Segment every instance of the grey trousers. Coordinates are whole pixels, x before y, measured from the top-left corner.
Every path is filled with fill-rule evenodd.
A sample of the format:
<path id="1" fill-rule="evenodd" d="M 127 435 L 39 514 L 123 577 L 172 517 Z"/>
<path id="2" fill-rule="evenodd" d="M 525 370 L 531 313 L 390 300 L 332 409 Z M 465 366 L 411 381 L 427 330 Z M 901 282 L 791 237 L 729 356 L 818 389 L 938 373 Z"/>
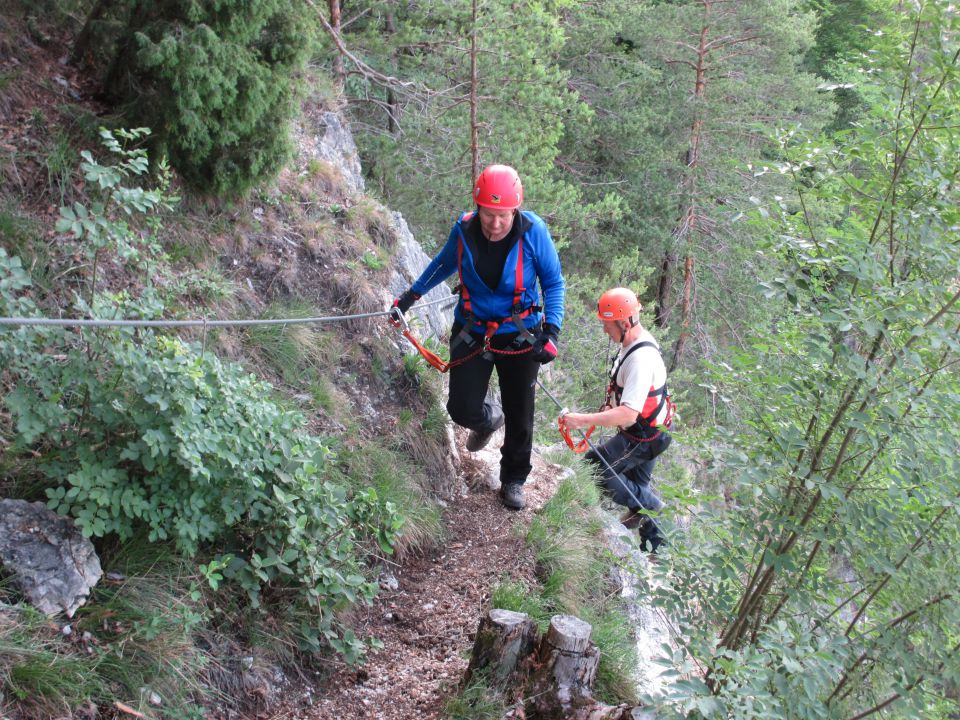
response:
<path id="1" fill-rule="evenodd" d="M 664 503 L 650 487 L 656 457 L 668 447 L 673 438 L 666 432 L 661 432 L 653 439 L 643 442 L 635 442 L 618 432 L 615 436 L 600 445 L 597 450 L 607 462 L 603 462 L 592 449 L 585 457 L 589 461 L 599 466 L 603 487 L 614 502 L 632 509 L 640 507 L 653 511 L 659 511 L 664 507 Z M 611 472 L 609 464 L 615 472 Z"/>

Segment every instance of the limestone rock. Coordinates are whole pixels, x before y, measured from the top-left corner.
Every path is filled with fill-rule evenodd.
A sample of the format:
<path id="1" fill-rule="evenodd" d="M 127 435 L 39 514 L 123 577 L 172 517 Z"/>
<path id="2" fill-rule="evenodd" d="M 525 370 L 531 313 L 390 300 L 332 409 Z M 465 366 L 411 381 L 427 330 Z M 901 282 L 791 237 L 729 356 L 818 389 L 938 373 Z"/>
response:
<path id="1" fill-rule="evenodd" d="M 39 502 L 30 503 L 15 499 L 2 499 L 0 503 L 0 562 L 31 604 L 49 617 L 63 611 L 70 617 L 83 605 L 102 574 L 100 561 L 91 542 L 83 536 L 72 519 L 58 515 Z"/>

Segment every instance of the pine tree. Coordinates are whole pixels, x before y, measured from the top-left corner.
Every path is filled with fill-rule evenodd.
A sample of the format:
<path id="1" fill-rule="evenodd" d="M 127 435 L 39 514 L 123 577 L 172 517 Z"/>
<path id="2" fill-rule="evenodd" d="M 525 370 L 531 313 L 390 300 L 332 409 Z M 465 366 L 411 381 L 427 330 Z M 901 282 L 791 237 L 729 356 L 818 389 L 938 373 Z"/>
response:
<path id="1" fill-rule="evenodd" d="M 639 249 L 642 265 L 657 269 L 657 285 L 646 293 L 655 306 L 655 324 L 678 337 L 672 360 L 676 367 L 689 335 L 698 339 L 697 357 L 708 356 L 714 348 L 740 342 L 763 304 L 739 300 L 756 296 L 746 277 L 761 275 L 750 227 L 743 220 L 751 202 L 765 187 L 782 185 L 779 178 L 764 171 L 776 151 L 769 132 L 779 125 L 819 126 L 828 116 L 829 102 L 816 91 L 817 79 L 799 68 L 813 37 L 813 16 L 802 11 L 797 0 L 727 0 L 686 0 L 657 4 L 604 3 L 570 18 L 571 38 L 563 63 L 597 118 L 592 126 L 569 128 L 564 157 L 573 165 L 589 169 L 591 184 L 617 189 L 628 211 L 623 222 L 604 228 L 605 237 L 590 244 L 603 248 L 602 258 Z"/>
<path id="2" fill-rule="evenodd" d="M 453 216 L 472 207 L 469 195 L 477 166 L 502 162 L 516 167 L 523 179 L 528 206 L 547 218 L 556 237 L 563 240 L 564 229 L 598 208 L 581 208 L 576 186 L 566 181 L 555 168 L 557 148 L 565 123 L 585 120 L 586 109 L 568 87 L 568 76 L 557 66 L 556 57 L 565 42 L 559 15 L 570 3 L 565 0 L 547 0 L 507 6 L 492 0 L 460 0 L 456 2 L 411 5 L 382 2 L 365 4 L 345 38 L 347 43 L 384 74 L 418 82 L 416 92 L 396 92 L 368 79 L 347 78 L 347 94 L 359 128 L 358 139 L 369 172 L 393 206 L 400 207 L 427 243 L 445 237 Z"/>
<path id="3" fill-rule="evenodd" d="M 131 123 L 150 126 L 174 168 L 189 186 L 203 193 L 229 194 L 243 192 L 253 184 L 276 173 L 291 153 L 286 127 L 295 110 L 296 84 L 294 77 L 308 46 L 304 8 L 290 0 L 199 2 L 189 0 L 133 1 L 104 84 Z"/>

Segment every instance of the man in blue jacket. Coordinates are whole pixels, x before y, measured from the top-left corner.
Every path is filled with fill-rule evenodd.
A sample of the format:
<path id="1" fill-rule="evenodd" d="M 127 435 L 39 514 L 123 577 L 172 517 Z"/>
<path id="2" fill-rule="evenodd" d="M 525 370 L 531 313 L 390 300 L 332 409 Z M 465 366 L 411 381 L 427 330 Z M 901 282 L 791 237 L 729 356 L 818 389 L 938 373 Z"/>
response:
<path id="1" fill-rule="evenodd" d="M 507 165 L 492 165 L 483 170 L 473 187 L 477 210 L 458 217 L 446 243 L 413 285 L 394 301 L 395 312 L 405 313 L 415 301 L 456 271 L 459 276 L 460 300 L 455 310 L 450 347 L 450 378 L 447 408 L 453 422 L 471 430 L 465 447 L 472 453 L 485 447 L 496 430 L 506 425 L 500 465 L 501 499 L 506 508 L 518 510 L 524 507 L 523 485 L 531 469 L 535 389 L 540 364 L 554 360 L 564 313 L 565 284 L 557 252 L 545 222 L 533 212 L 520 210 L 524 192 L 517 172 Z M 494 366 L 497 370 L 502 407 L 485 399 Z"/>

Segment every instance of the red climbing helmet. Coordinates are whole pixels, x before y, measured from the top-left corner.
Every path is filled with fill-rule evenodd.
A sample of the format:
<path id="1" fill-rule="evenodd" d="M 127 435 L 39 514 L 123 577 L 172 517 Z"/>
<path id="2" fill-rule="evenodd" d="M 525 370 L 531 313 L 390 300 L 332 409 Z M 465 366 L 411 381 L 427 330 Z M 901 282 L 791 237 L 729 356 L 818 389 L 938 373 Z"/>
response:
<path id="1" fill-rule="evenodd" d="M 506 165 L 495 164 L 489 166 L 482 171 L 476 181 L 474 187 L 473 195 L 475 203 L 480 206 L 496 209 L 518 209 L 523 201 L 523 190 L 520 178 L 515 169 Z"/>
<path id="2" fill-rule="evenodd" d="M 625 288 L 613 288 L 602 294 L 598 301 L 597 318 L 606 321 L 617 321 L 624 320 L 629 321 L 632 326 L 639 322 L 639 313 L 642 307 L 636 295 L 632 290 Z"/>

